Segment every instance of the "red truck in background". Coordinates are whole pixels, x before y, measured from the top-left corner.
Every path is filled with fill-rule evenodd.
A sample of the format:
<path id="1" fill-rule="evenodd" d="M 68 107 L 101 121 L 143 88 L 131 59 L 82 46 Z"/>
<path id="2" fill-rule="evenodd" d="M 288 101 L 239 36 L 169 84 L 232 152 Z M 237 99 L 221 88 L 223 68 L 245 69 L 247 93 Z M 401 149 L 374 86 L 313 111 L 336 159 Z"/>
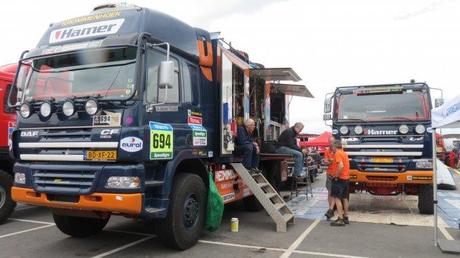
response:
<path id="1" fill-rule="evenodd" d="M 436 136 L 436 147 L 437 155 L 438 159 L 439 159 L 443 162 L 445 162 L 447 153 L 444 142 L 444 140 L 441 134 L 436 133 L 435 138 Z"/>
<path id="2" fill-rule="evenodd" d="M 12 88 L 12 82 L 16 72 L 17 64 L 12 64 L 8 65 L 0 66 L 0 101 L 1 105 L 0 110 L 0 224 L 7 220 L 17 204 L 12 199 L 10 190 L 13 184 L 13 177 L 12 168 L 14 163 L 9 154 L 10 136 L 16 125 L 16 110 L 8 108 L 7 99 Z M 15 92 L 12 93 L 12 98 L 16 99 Z"/>

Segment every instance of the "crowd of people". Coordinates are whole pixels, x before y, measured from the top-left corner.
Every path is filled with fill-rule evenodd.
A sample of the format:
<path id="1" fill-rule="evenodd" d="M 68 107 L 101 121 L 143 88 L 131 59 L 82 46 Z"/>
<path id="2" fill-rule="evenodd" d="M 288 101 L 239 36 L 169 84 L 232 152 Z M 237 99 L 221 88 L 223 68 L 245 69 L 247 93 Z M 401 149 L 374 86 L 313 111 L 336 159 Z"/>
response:
<path id="1" fill-rule="evenodd" d="M 454 169 L 460 168 L 460 151 L 457 149 L 455 148 L 448 152 L 446 156 L 445 164 L 452 168 L 456 168 Z"/>

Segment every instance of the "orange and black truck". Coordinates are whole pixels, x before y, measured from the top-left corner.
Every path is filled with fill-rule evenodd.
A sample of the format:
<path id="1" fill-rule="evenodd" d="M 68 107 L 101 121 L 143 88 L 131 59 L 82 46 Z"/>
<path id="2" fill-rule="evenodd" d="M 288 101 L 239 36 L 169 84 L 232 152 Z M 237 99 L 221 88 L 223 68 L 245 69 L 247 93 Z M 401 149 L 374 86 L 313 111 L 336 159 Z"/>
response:
<path id="1" fill-rule="evenodd" d="M 249 210 L 260 209 L 260 205 L 251 192 L 229 164 L 241 158 L 233 155 L 235 130 L 246 118 L 254 118 L 257 123 L 258 139 L 262 142 L 276 139 L 282 126 L 287 125 L 287 95 L 307 96 L 309 91 L 303 85 L 275 83 L 281 81 L 299 81 L 300 77 L 290 68 L 267 68 L 250 60 L 248 54 L 237 50 L 220 38 L 219 34 L 196 28 L 163 13 L 137 6 L 108 4 L 96 8 L 88 15 L 51 24 L 35 48 L 22 53 L 14 86 L 18 89 L 18 101 L 9 103 L 19 112 L 16 128 L 12 135 L 13 144 L 11 154 L 17 161 L 14 166 L 15 180 L 11 196 L 18 202 L 52 208 L 55 223 L 63 233 L 77 237 L 90 236 L 101 232 L 112 215 L 151 221 L 159 238 L 167 245 L 179 249 L 189 248 L 196 243 L 202 231 L 205 220 L 210 172 L 225 204 L 242 199 Z M 262 169 L 279 174 L 281 161 L 262 159 Z"/>
<path id="2" fill-rule="evenodd" d="M 418 195 L 418 208 L 420 213 L 427 214 L 433 214 L 433 168 L 432 153 L 431 106 L 430 89 L 426 83 L 411 83 L 398 84 L 340 87 L 336 89 L 334 93 L 326 95 L 324 120 L 332 120 L 332 132 L 335 138 L 343 140 L 344 148 L 350 158 L 350 191 L 366 191 L 375 195 L 397 195 L 403 193 L 411 195 Z"/>

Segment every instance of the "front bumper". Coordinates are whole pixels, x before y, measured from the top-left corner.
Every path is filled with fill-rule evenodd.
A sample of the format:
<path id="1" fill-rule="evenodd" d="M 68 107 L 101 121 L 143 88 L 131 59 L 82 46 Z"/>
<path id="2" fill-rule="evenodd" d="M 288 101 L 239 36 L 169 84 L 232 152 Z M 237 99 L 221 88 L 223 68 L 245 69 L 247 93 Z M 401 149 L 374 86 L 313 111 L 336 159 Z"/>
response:
<path id="1" fill-rule="evenodd" d="M 13 200 L 23 203 L 54 208 L 67 209 L 73 209 L 87 211 L 96 211 L 137 215 L 141 213 L 143 201 L 143 194 L 139 193 L 122 194 L 106 193 L 93 193 L 89 195 L 82 195 L 76 196 L 76 202 L 58 201 L 52 199 L 50 194 L 43 193 L 39 193 L 30 188 L 12 187 L 11 191 Z"/>
<path id="2" fill-rule="evenodd" d="M 362 183 L 370 185 L 389 185 L 412 184 L 432 184 L 433 171 L 413 170 L 408 170 L 404 172 L 397 173 L 385 172 L 366 172 L 350 169 L 350 182 L 355 182 Z"/>

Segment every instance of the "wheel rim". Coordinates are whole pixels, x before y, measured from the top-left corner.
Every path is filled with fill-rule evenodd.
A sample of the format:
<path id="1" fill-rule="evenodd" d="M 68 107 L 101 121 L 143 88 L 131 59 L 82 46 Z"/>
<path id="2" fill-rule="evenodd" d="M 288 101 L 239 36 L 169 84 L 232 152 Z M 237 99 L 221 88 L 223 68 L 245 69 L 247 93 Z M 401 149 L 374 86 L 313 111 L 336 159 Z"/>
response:
<path id="1" fill-rule="evenodd" d="M 186 229 L 190 229 L 194 227 L 198 221 L 199 217 L 199 206 L 200 208 L 199 202 L 196 195 L 194 193 L 190 193 L 185 200 L 184 205 L 184 210 L 183 217 L 184 225 Z"/>
<path id="2" fill-rule="evenodd" d="M 1 209 L 4 205 L 6 201 L 6 189 L 5 191 L 4 187 L 0 186 L 0 207 Z"/>

